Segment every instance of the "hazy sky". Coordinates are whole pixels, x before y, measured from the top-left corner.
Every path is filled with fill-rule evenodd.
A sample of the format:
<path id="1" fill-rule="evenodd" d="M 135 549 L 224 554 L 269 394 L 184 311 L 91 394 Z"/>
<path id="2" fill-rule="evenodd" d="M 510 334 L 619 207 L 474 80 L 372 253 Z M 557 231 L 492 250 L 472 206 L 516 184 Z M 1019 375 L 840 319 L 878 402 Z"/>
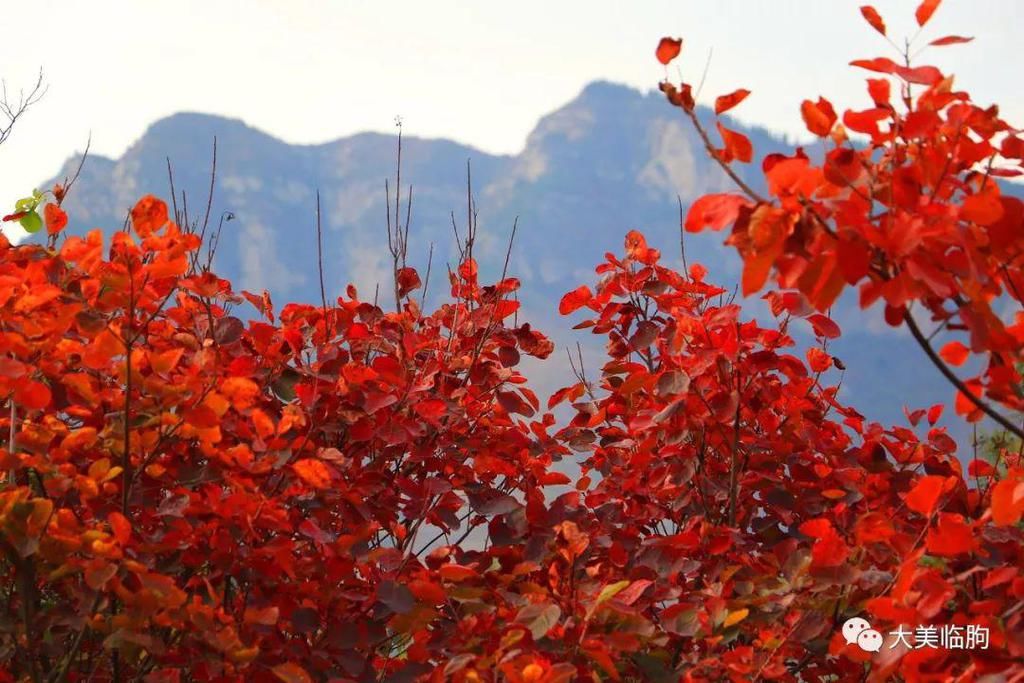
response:
<path id="1" fill-rule="evenodd" d="M 859 17 L 859 2 L 843 0 L 664 0 L 644 2 L 521 0 L 514 2 L 245 0 L 45 1 L 18 0 L 5 3 L 0 72 L 11 90 L 30 83 L 42 66 L 50 90 L 0 149 L 0 208 L 5 208 L 49 176 L 92 134 L 95 153 L 119 156 L 156 119 L 181 110 L 200 111 L 240 118 L 291 143 L 318 143 L 363 130 L 391 131 L 399 114 L 409 135 L 450 137 L 490 152 L 516 153 L 539 117 L 570 100 L 590 80 L 607 79 L 648 89 L 665 74 L 652 55 L 662 35 L 684 36 L 683 76 L 697 82 L 711 48 L 713 52 L 703 100 L 742 86 L 754 92 L 736 112 L 740 119 L 797 135 L 802 134 L 799 100 L 823 94 L 840 106 L 867 106 L 862 73 L 845 65 L 852 59 L 892 54 L 892 49 Z M 949 34 L 976 36 L 971 44 L 929 49 L 922 57 L 956 74 L 958 85 L 970 89 L 979 103 L 1000 102 L 1008 119 L 1024 126 L 1024 102 L 1018 65 L 1023 0 L 945 0 L 918 43 Z M 898 43 L 917 30 L 912 16 L 917 0 L 876 1 Z"/>

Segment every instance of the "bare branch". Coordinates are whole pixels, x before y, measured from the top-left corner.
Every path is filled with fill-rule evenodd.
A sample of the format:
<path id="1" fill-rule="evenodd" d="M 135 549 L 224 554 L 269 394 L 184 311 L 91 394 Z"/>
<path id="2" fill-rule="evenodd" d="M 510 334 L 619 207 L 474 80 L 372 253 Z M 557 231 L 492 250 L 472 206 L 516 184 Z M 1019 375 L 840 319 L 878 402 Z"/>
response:
<path id="1" fill-rule="evenodd" d="M 6 81 L 0 81 L 0 116 L 7 121 L 0 121 L 0 145 L 8 139 L 18 119 L 31 107 L 42 99 L 48 89 L 44 82 L 44 70 L 40 69 L 38 77 L 32 89 L 26 93 L 24 90 L 20 90 L 17 99 L 13 100 L 9 95 Z"/>

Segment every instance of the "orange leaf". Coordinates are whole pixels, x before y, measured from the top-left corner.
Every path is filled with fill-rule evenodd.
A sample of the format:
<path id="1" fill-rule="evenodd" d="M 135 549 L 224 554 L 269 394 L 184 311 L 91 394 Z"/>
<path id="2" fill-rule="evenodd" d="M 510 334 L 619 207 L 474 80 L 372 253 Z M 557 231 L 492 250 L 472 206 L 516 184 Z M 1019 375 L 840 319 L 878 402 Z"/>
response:
<path id="1" fill-rule="evenodd" d="M 743 608 L 738 610 L 730 612 L 723 622 L 723 628 L 728 628 L 744 620 L 749 614 L 749 609 Z"/>
<path id="2" fill-rule="evenodd" d="M 169 277 L 176 277 L 185 273 L 188 268 L 188 262 L 184 255 L 177 258 L 169 259 L 158 259 L 147 265 L 146 270 L 149 277 L 154 280 Z"/>
<path id="3" fill-rule="evenodd" d="M 925 516 L 930 516 L 935 509 L 944 487 L 946 479 L 942 476 L 934 475 L 926 475 L 920 479 L 906 495 L 905 502 L 908 508 Z"/>
<path id="4" fill-rule="evenodd" d="M 264 411 L 258 408 L 253 410 L 251 417 L 253 424 L 258 436 L 265 441 L 276 433 L 276 427 L 271 417 Z"/>
<path id="5" fill-rule="evenodd" d="M 828 136 L 837 119 L 835 112 L 830 103 L 823 98 L 819 98 L 817 104 L 808 100 L 804 100 L 801 105 L 801 114 L 809 131 L 818 136 L 823 137 Z"/>
<path id="6" fill-rule="evenodd" d="M 564 295 L 559 304 L 559 313 L 562 315 L 567 315 L 577 310 L 589 302 L 593 296 L 589 287 L 585 285 L 581 285 L 580 287 Z"/>
<path id="7" fill-rule="evenodd" d="M 929 20 L 938 7 L 941 0 L 924 0 L 917 8 L 915 12 L 915 17 L 919 26 L 922 26 L 929 21 Z"/>
<path id="8" fill-rule="evenodd" d="M 861 14 L 870 25 L 883 36 L 886 35 L 886 28 L 883 20 L 875 8 L 866 4 L 865 6 L 860 7 Z"/>
<path id="9" fill-rule="evenodd" d="M 832 364 L 832 357 L 821 349 L 817 347 L 810 347 L 806 353 L 809 365 L 812 371 L 816 372 L 823 372 L 829 368 Z"/>
<path id="10" fill-rule="evenodd" d="M 293 662 L 289 662 L 272 667 L 272 671 L 278 678 L 286 683 L 312 683 L 312 679 L 303 667 Z"/>
<path id="11" fill-rule="evenodd" d="M 720 122 L 716 124 L 725 144 L 726 156 L 725 162 L 735 159 L 743 163 L 748 163 L 752 160 L 753 154 L 753 149 L 749 138 L 738 132 L 725 128 Z"/>
<path id="12" fill-rule="evenodd" d="M 67 214 L 58 205 L 49 202 L 44 208 L 44 216 L 48 235 L 55 235 L 59 233 L 66 227 L 68 220 Z"/>
<path id="13" fill-rule="evenodd" d="M 631 230 L 626 236 L 624 243 L 626 254 L 629 258 L 641 260 L 646 256 L 648 249 L 646 239 L 642 233 L 636 230 Z"/>
<path id="14" fill-rule="evenodd" d="M 268 626 L 273 626 L 278 622 L 279 616 L 279 608 L 274 606 L 263 608 L 246 608 L 243 617 L 244 622 L 248 624 L 258 624 Z"/>
<path id="15" fill-rule="evenodd" d="M 457 582 L 478 576 L 477 572 L 471 568 L 456 564 L 450 563 L 442 565 L 438 570 L 438 573 L 442 579 L 454 582 Z"/>
<path id="16" fill-rule="evenodd" d="M 951 341 L 942 347 L 939 354 L 948 364 L 955 366 L 960 366 L 966 361 L 971 351 L 962 343 L 958 341 Z"/>
<path id="17" fill-rule="evenodd" d="M 733 108 L 743 101 L 751 92 L 741 88 L 729 94 L 720 96 L 716 98 L 714 110 L 717 116 Z"/>
<path id="18" fill-rule="evenodd" d="M 735 221 L 739 213 L 740 208 L 747 205 L 746 199 L 740 195 L 723 193 L 724 194 L 710 194 L 702 196 L 691 205 L 684 224 L 685 231 L 696 233 L 709 226 L 714 230 L 720 230 Z"/>
<path id="19" fill-rule="evenodd" d="M 162 201 L 152 195 L 146 195 L 131 209 L 131 216 L 133 227 L 139 236 L 145 238 L 162 227 L 169 221 L 167 205 Z"/>
<path id="20" fill-rule="evenodd" d="M 656 51 L 656 57 L 663 65 L 667 65 L 680 54 L 682 44 L 682 40 L 663 37 L 659 42 Z"/>
<path id="21" fill-rule="evenodd" d="M 130 538 L 132 529 L 130 521 L 122 514 L 116 511 L 110 513 L 107 519 L 113 531 L 115 537 L 121 545 L 126 544 Z"/>
<path id="22" fill-rule="evenodd" d="M 996 525 L 1007 526 L 1016 525 L 1024 515 L 1024 480 L 1005 479 L 1000 481 L 994 486 L 991 500 L 992 518 Z"/>
<path id="23" fill-rule="evenodd" d="M 318 489 L 325 489 L 331 487 L 332 473 L 330 468 L 322 461 L 310 458 L 301 459 L 292 464 L 292 468 L 303 482 L 312 487 Z"/>
<path id="24" fill-rule="evenodd" d="M 237 410 L 244 410 L 252 406 L 260 392 L 260 387 L 253 381 L 247 378 L 241 377 L 229 377 L 223 381 L 220 388 L 220 392 L 226 397 Z"/>

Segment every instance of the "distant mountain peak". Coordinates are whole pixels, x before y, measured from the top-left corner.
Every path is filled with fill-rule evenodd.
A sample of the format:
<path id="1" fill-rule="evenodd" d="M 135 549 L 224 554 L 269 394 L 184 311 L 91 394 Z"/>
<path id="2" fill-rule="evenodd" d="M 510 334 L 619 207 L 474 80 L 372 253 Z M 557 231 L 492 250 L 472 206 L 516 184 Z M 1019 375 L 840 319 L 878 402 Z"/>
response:
<path id="1" fill-rule="evenodd" d="M 731 189 L 723 172 L 708 160 L 701 141 L 680 112 L 666 103 L 660 93 L 596 80 L 556 110 L 540 119 L 519 155 L 491 155 L 455 141 L 403 135 L 403 210 L 410 182 L 413 189 L 409 260 L 423 272 L 432 246 L 434 272 L 441 273 L 458 258 L 453 242 L 452 217 L 464 236 L 466 201 L 466 161 L 470 160 L 480 228 L 475 254 L 486 279 L 500 277 L 511 225 L 519 220 L 509 272 L 522 280 L 520 320 L 530 320 L 564 346 L 579 341 L 553 310 L 563 293 L 595 278 L 593 268 L 604 260 L 604 252 L 619 252 L 626 231 L 639 229 L 678 266 L 679 233 L 677 194 L 685 205 L 701 194 Z M 66 203 L 74 233 L 102 226 L 111 231 L 121 228 L 127 211 L 142 194 L 152 193 L 170 200 L 167 160 L 171 160 L 179 209 L 186 194 L 190 217 L 205 216 L 213 138 L 217 138 L 217 182 L 210 216 L 214 229 L 228 210 L 236 217 L 224 224 L 214 268 L 241 289 L 270 291 L 275 301 L 319 301 L 314 197 L 320 191 L 323 221 L 323 260 L 329 297 L 353 282 L 367 299 L 379 285 L 382 296 L 391 277 L 385 232 L 384 179 L 394 177 L 396 142 L 394 134 L 362 133 L 315 145 L 291 145 L 238 119 L 197 112 L 182 112 L 159 119 L 118 160 L 92 156 Z M 844 387 L 856 405 L 871 406 L 870 414 L 892 421 L 902 420 L 902 406 L 933 403 L 935 377 L 909 354 L 898 355 L 891 344 L 877 344 L 870 330 L 851 329 L 835 346 L 847 366 L 862 368 Z M 686 235 L 687 259 L 708 265 L 712 279 L 728 286 L 739 277 L 739 258 L 721 245 L 721 233 Z M 785 141 L 767 131 L 732 121 L 727 125 L 749 136 L 759 154 L 786 149 Z M 554 387 L 573 381 L 554 361 L 541 381 Z M 761 182 L 757 162 L 735 167 L 751 183 Z M 78 158 L 67 162 L 57 179 L 73 172 Z M 431 303 L 442 298 L 439 284 L 432 284 Z M 750 301 L 749 315 L 758 310 L 759 301 Z"/>

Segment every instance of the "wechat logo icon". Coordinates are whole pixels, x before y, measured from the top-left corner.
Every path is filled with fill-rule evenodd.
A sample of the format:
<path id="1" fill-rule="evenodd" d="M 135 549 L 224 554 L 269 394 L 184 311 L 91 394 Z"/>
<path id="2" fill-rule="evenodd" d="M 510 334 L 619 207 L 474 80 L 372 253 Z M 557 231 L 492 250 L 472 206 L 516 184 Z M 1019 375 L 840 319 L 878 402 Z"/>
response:
<path id="1" fill-rule="evenodd" d="M 858 617 L 854 617 L 847 620 L 842 627 L 842 631 L 845 641 L 849 644 L 855 644 L 863 650 L 867 652 L 877 652 L 882 648 L 883 636 L 879 631 L 872 629 L 870 623 L 865 619 Z"/>

